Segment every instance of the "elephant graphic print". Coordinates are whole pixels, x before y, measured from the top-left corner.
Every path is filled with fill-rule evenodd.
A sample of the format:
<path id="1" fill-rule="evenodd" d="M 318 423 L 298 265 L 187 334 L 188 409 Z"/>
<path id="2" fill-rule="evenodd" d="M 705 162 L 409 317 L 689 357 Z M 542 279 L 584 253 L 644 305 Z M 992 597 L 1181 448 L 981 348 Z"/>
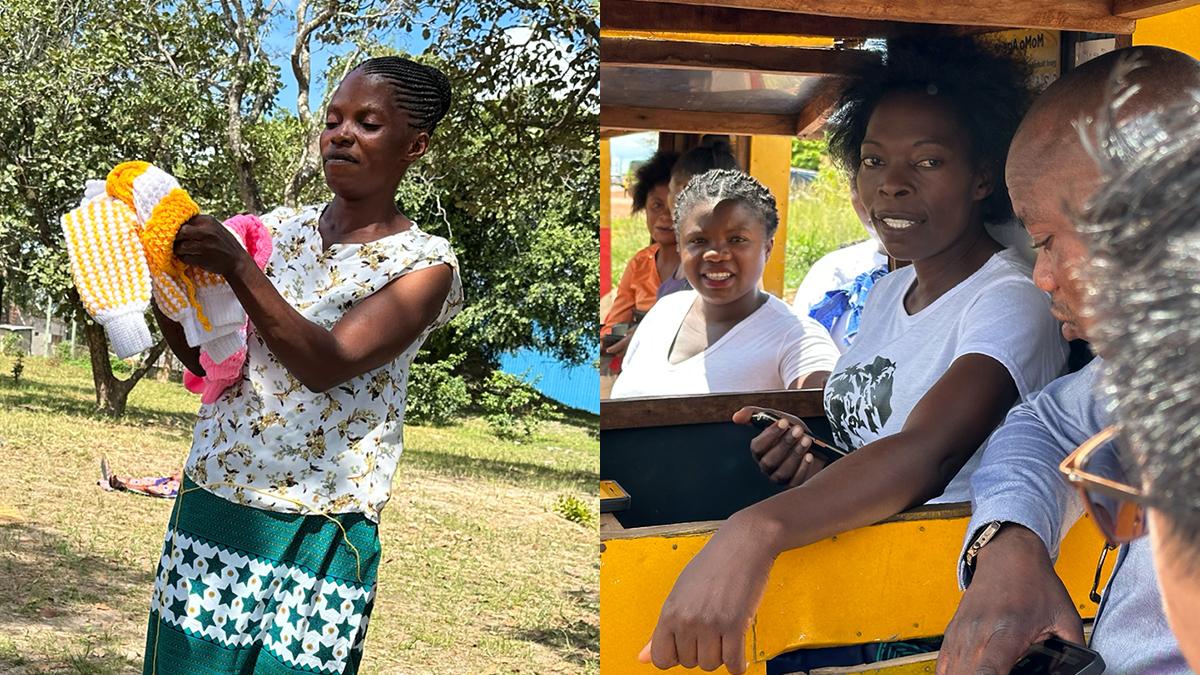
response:
<path id="1" fill-rule="evenodd" d="M 856 364 L 835 373 L 826 384 L 826 408 L 836 445 L 848 449 L 856 449 L 880 434 L 892 415 L 892 397 L 896 364 L 883 356 L 876 356 L 873 361 L 863 364 Z M 863 430 L 870 431 L 869 437 L 862 434 Z"/>

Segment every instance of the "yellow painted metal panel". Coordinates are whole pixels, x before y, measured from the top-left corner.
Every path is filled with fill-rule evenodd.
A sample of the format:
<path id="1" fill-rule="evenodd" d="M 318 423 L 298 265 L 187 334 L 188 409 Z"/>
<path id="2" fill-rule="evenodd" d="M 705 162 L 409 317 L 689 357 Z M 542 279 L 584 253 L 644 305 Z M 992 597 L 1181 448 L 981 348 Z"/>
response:
<path id="1" fill-rule="evenodd" d="M 748 647 L 757 666 L 781 653 L 797 648 L 911 639 L 942 634 L 960 600 L 956 577 L 956 563 L 968 521 L 964 518 L 884 523 L 864 528 L 784 554 L 778 560 L 769 579 L 764 600 L 754 620 Z M 711 535 L 701 534 L 605 540 L 601 549 L 601 664 L 605 673 L 654 673 L 655 669 L 635 663 L 636 656 L 652 634 L 660 608 L 678 575 Z M 1086 597 L 1103 543 L 1093 524 L 1082 519 L 1065 540 L 1057 569 L 1084 617 L 1094 616 L 1096 608 Z"/>
<path id="2" fill-rule="evenodd" d="M 1186 53 L 1200 60 L 1200 6 L 1197 6 L 1172 12 L 1158 16 L 1138 20 L 1133 36 L 1133 45 L 1154 45 L 1172 48 Z"/>
<path id="3" fill-rule="evenodd" d="M 744 44 L 764 46 L 833 47 L 833 38 L 799 36 L 733 33 L 702 33 L 674 31 L 618 30 L 601 28 L 601 38 L 634 38 L 700 42 L 724 44 Z"/>
<path id="4" fill-rule="evenodd" d="M 763 274 L 763 288 L 777 296 L 782 296 L 784 289 L 784 270 L 786 243 L 788 201 L 790 181 L 791 137 L 777 136 L 755 136 L 751 139 L 749 173 L 765 185 L 775 195 L 779 218 L 779 227 L 775 236 L 773 249 Z"/>

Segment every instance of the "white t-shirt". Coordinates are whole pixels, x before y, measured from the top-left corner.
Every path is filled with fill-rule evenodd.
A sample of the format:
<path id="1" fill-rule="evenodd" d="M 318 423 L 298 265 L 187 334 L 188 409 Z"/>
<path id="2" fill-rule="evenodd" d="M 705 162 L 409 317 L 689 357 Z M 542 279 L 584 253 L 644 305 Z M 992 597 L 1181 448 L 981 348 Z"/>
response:
<path id="1" fill-rule="evenodd" d="M 824 327 L 811 319 L 794 315 L 785 303 L 774 296 L 704 351 L 678 364 L 669 363 L 668 354 L 686 315 L 698 297 L 697 291 L 687 290 L 664 296 L 650 310 L 637 328 L 624 358 L 621 374 L 614 384 L 611 396 L 617 398 L 776 390 L 785 388 L 797 379 L 815 371 L 832 370 L 839 353 Z"/>
<path id="2" fill-rule="evenodd" d="M 916 277 L 912 266 L 899 269 L 882 278 L 869 293 L 856 341 L 839 360 L 825 388 L 825 406 L 836 444 L 850 451 L 901 430 L 913 408 L 959 356 L 982 353 L 1001 363 L 1009 372 L 1023 401 L 1061 374 L 1069 350 L 1050 311 L 1048 296 L 1031 283 L 1028 270 L 1017 253 L 1007 249 L 992 256 L 977 272 L 913 316 L 908 314 L 902 303 Z M 969 501 L 969 480 L 982 454 L 977 451 L 941 495 L 930 503 Z"/>

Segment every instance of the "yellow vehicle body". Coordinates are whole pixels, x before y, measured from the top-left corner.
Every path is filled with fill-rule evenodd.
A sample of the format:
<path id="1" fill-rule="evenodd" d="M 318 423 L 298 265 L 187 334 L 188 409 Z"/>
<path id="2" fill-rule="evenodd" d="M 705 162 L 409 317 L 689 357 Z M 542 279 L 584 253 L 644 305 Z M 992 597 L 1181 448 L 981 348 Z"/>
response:
<path id="1" fill-rule="evenodd" d="M 940 26 L 950 33 L 979 34 L 1002 28 L 1048 30 L 1059 40 L 1069 33 L 1116 34 L 1111 47 L 1154 44 L 1180 49 L 1200 59 L 1200 8 L 1195 1 L 1030 3 L 1011 0 L 966 3 L 924 2 L 907 3 L 753 0 L 606 0 L 601 9 L 619 21 L 605 21 L 604 38 L 637 38 L 679 43 L 670 63 L 620 63 L 627 69 L 671 68 L 780 73 L 777 59 L 766 58 L 773 47 L 829 47 L 828 37 L 850 38 L 885 37 Z M 960 601 L 956 568 L 970 515 L 967 505 L 929 506 L 783 554 L 776 562 L 746 638 L 750 675 L 765 675 L 767 660 L 795 649 L 907 640 L 942 635 Z M 711 537 L 721 521 L 623 528 L 612 514 L 604 514 L 601 527 L 600 656 L 603 674 L 634 675 L 663 672 L 636 659 L 652 635 L 663 603 L 680 573 Z M 603 139 L 640 130 L 751 135 L 748 170 L 776 193 L 785 223 L 790 138 L 810 130 L 833 99 L 816 95 L 801 101 L 788 119 L 749 107 L 738 111 L 700 105 L 685 110 L 672 99 L 657 110 L 643 102 L 615 103 L 601 96 L 601 131 Z M 1061 546 L 1056 569 L 1084 619 L 1094 618 L 1097 607 L 1088 597 L 1103 542 L 1094 524 L 1083 518 L 1070 531 Z M 690 399 L 625 404 L 620 422 L 602 409 L 601 429 L 698 424 L 724 419 L 743 402 L 713 406 L 713 415 L 703 411 Z M 918 655 L 864 666 L 816 669 L 809 675 L 934 673 L 936 655 Z M 703 49 L 684 41 L 759 46 L 765 56 L 757 66 L 750 57 L 713 66 L 684 58 Z M 762 282 L 765 289 L 781 295 L 786 228 L 781 227 Z M 817 402 L 800 411 L 762 394 L 743 403 L 784 409 L 802 416 L 823 414 Z M 1063 47 L 1063 63 L 1051 63 L 1050 79 L 1072 66 L 1077 55 Z M 797 69 L 782 74 L 837 76 L 842 73 Z M 1021 579 L 1012 579 L 1012 593 L 1026 592 Z M 607 170 L 602 174 L 603 198 L 609 197 Z M 1112 559 L 1099 580 L 1102 589 L 1114 563 Z M 609 212 L 602 208 L 602 228 L 608 226 Z M 641 118 L 623 109 L 634 105 Z M 676 667 L 667 672 L 695 672 Z M 800 37 L 806 27 L 814 34 Z"/>
<path id="2" fill-rule="evenodd" d="M 785 553 L 777 561 L 747 639 L 748 674 L 765 675 L 768 659 L 794 649 L 904 640 L 942 635 L 961 598 L 956 579 L 958 558 L 969 518 L 964 507 L 956 509 L 924 509 Z M 635 660 L 653 632 L 661 606 L 681 571 L 710 537 L 718 522 L 685 527 L 670 526 L 639 528 L 601 535 L 601 662 L 604 673 L 637 675 L 663 672 Z M 1084 520 L 1080 520 L 1064 541 L 1056 568 L 1084 618 L 1094 617 L 1097 606 L 1087 598 L 1103 542 L 1093 524 Z M 932 672 L 928 662 L 909 663 L 884 671 L 879 663 L 859 672 Z M 1020 579 L 1013 579 L 1013 593 L 1023 592 Z M 668 672 L 687 672 L 679 667 Z"/>

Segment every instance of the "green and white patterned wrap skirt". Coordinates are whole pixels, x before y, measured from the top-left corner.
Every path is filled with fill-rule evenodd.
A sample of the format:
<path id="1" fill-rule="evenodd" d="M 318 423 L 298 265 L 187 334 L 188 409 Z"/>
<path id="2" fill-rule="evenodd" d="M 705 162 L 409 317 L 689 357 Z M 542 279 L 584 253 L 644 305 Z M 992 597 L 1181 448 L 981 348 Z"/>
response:
<path id="1" fill-rule="evenodd" d="M 325 516 L 278 513 L 235 504 L 201 489 L 186 476 L 170 518 L 151 603 L 143 673 L 163 675 L 215 673 L 291 674 L 300 673 L 357 673 L 375 592 L 380 549 L 377 526 L 360 513 L 331 515 L 346 531 Z"/>

